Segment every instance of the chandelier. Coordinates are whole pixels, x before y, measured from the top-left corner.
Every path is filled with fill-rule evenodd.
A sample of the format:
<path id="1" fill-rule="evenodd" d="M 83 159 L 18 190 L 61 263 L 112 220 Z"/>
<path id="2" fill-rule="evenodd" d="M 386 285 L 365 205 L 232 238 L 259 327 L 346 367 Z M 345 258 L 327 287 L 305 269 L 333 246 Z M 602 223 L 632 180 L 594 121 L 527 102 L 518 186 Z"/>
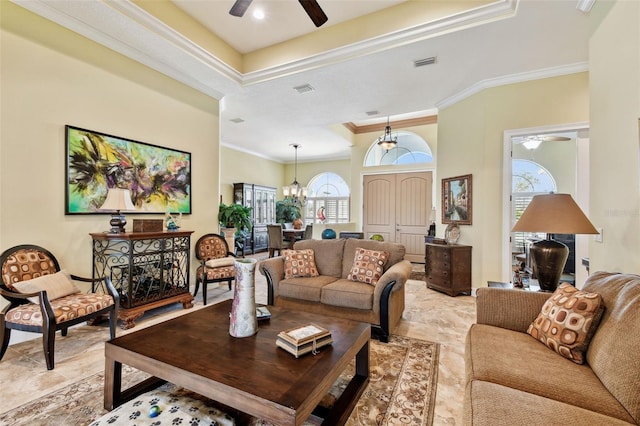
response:
<path id="1" fill-rule="evenodd" d="M 381 148 L 388 152 L 391 149 L 397 146 L 397 136 L 391 136 L 391 127 L 389 123 L 389 116 L 387 120 L 387 125 L 385 128 L 385 132 L 384 136 L 379 137 L 377 143 Z"/>
<path id="2" fill-rule="evenodd" d="M 283 186 L 283 191 L 285 200 L 291 201 L 295 205 L 303 206 L 306 205 L 307 195 L 307 188 L 300 185 L 297 180 L 297 151 L 300 146 L 299 144 L 291 144 L 290 146 L 294 147 L 295 151 L 294 174 L 294 181 L 288 186 Z"/>

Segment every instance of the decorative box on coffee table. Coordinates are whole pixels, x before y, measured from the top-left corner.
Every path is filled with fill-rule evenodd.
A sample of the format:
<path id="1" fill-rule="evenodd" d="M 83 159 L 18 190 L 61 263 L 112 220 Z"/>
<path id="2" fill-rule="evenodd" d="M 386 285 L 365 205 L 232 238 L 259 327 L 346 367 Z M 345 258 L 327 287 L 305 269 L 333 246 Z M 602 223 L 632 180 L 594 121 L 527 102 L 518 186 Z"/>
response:
<path id="1" fill-rule="evenodd" d="M 471 276 L 472 246 L 453 244 L 438 244 L 426 243 L 425 270 L 425 278 L 428 288 L 443 292 L 451 296 L 455 296 L 461 294 L 471 295 Z"/>

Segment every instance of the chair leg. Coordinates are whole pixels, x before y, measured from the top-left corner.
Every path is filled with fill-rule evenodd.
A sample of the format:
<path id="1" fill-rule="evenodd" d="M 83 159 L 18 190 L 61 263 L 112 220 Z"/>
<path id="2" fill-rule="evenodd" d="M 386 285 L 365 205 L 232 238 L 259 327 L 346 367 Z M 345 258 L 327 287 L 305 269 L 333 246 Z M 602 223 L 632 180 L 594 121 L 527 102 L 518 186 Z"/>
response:
<path id="1" fill-rule="evenodd" d="M 54 369 L 54 359 L 55 337 L 56 328 L 50 326 L 48 330 L 43 330 L 43 347 L 48 371 Z"/>
<path id="2" fill-rule="evenodd" d="M 1 345 L 2 345 L 0 349 L 0 360 L 2 359 L 8 347 L 10 339 L 11 331 L 11 329 L 5 327 L 4 321 L 0 321 L 0 327 L 1 325 L 0 332 L 0 337 Z"/>
<path id="3" fill-rule="evenodd" d="M 270 258 L 274 257 L 274 250 L 273 248 L 269 248 L 269 255 L 268 257 Z"/>
<path id="4" fill-rule="evenodd" d="M 232 288 L 232 280 L 229 280 L 228 283 L 228 289 L 231 290 Z"/>
<path id="5" fill-rule="evenodd" d="M 109 322 L 110 334 L 110 338 L 113 339 L 116 337 L 117 317 L 117 313 L 115 305 L 114 305 L 111 310 L 109 314 Z"/>
<path id="6" fill-rule="evenodd" d="M 63 336 L 67 336 L 68 332 L 68 328 L 63 328 L 61 331 L 61 335 Z"/>
<path id="7" fill-rule="evenodd" d="M 203 305 L 207 305 L 207 281 L 203 282 L 202 293 L 203 291 Z"/>
<path id="8" fill-rule="evenodd" d="M 201 278 L 197 277 L 195 283 L 195 289 L 193 295 L 194 299 L 196 297 L 200 286 L 200 279 Z"/>

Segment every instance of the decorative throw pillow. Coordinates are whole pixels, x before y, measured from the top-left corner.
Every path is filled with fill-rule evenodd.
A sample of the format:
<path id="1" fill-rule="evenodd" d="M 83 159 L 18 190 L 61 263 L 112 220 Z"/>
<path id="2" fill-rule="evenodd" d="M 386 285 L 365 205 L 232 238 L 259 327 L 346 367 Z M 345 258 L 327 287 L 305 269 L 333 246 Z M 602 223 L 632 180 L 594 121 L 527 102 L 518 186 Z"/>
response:
<path id="1" fill-rule="evenodd" d="M 551 297 L 545 302 L 540 313 L 535 321 L 529 326 L 527 333 L 564 357 L 578 364 L 584 364 L 584 357 L 591 339 L 598 326 L 604 310 L 602 298 L 599 294 L 581 291 L 568 284 L 564 283 L 559 286 Z"/>
<path id="2" fill-rule="evenodd" d="M 72 294 L 79 293 L 80 291 L 74 284 L 69 273 L 65 270 L 62 270 L 54 274 L 43 275 L 39 277 L 15 283 L 12 285 L 14 289 L 20 293 L 31 293 L 46 290 L 48 299 L 53 300 Z M 38 297 L 31 297 L 27 299 L 33 303 L 39 303 Z"/>
<path id="3" fill-rule="evenodd" d="M 350 280 L 370 284 L 375 286 L 382 275 L 384 271 L 384 266 L 390 254 L 384 251 L 372 250 L 361 248 L 356 248 L 353 265 L 347 277 Z"/>
<path id="4" fill-rule="evenodd" d="M 233 266 L 234 264 L 235 259 L 232 257 L 224 257 L 226 258 L 211 259 L 205 262 L 206 267 L 215 268 L 227 266 Z"/>
<path id="5" fill-rule="evenodd" d="M 314 249 L 305 249 L 303 250 L 283 250 L 285 279 L 297 277 L 315 277 L 319 275 L 315 261 Z"/>

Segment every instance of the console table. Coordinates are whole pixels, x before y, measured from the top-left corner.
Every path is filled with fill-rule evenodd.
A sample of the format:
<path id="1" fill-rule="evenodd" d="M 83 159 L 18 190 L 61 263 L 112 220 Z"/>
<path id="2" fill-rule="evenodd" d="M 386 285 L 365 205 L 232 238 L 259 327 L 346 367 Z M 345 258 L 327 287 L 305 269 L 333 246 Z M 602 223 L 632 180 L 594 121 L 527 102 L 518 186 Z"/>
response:
<path id="1" fill-rule="evenodd" d="M 433 289 L 443 292 L 450 296 L 454 296 L 463 293 L 471 296 L 471 246 L 460 245 L 456 244 L 440 244 L 426 243 L 425 260 L 425 268 L 427 287 Z"/>
<path id="2" fill-rule="evenodd" d="M 99 279 L 108 275 L 120 296 L 120 305 L 117 317 L 122 321 L 121 328 L 128 329 L 135 326 L 135 320 L 143 315 L 145 311 L 172 303 L 182 303 L 185 309 L 192 307 L 193 298 L 189 290 L 190 258 L 190 236 L 194 231 L 163 231 L 159 232 L 111 233 L 90 233 L 93 240 L 93 279 Z"/>

